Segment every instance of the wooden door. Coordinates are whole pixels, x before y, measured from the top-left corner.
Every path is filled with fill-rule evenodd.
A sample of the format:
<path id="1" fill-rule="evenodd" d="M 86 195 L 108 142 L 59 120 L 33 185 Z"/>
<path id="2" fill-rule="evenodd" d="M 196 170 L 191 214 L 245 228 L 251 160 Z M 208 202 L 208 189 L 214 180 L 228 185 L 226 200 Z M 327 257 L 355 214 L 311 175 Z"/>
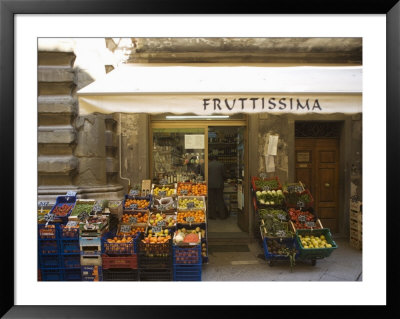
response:
<path id="1" fill-rule="evenodd" d="M 330 139 L 318 138 L 296 138 L 295 145 L 296 180 L 304 183 L 311 193 L 314 199 L 314 208 L 324 227 L 330 228 L 333 233 L 338 232 L 339 200 L 339 140 L 334 138 Z"/>

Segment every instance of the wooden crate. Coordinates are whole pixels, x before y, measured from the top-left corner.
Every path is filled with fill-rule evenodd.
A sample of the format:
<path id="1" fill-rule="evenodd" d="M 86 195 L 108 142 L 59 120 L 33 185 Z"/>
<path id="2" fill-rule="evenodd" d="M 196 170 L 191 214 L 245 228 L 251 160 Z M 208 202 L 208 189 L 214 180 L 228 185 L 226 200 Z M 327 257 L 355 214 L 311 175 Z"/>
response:
<path id="1" fill-rule="evenodd" d="M 361 250 L 362 248 L 362 241 L 356 238 L 350 237 L 350 246 Z"/>
<path id="2" fill-rule="evenodd" d="M 353 211 L 357 212 L 357 213 L 361 212 L 362 207 L 362 203 L 359 201 L 350 201 L 350 210 Z"/>
<path id="3" fill-rule="evenodd" d="M 357 219 L 350 218 L 350 229 L 356 230 L 357 231 L 361 231 L 362 227 L 361 221 L 360 221 Z"/>

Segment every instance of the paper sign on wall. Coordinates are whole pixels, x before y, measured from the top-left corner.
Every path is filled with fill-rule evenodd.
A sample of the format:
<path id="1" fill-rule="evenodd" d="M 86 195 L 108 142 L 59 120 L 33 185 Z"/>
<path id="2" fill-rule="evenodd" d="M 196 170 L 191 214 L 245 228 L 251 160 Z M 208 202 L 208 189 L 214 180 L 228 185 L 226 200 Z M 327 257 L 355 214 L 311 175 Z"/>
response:
<path id="1" fill-rule="evenodd" d="M 267 155 L 277 155 L 277 147 L 279 135 L 270 135 L 269 138 L 268 148 L 267 151 Z"/>
<path id="2" fill-rule="evenodd" d="M 266 155 L 265 157 L 266 171 L 267 172 L 273 172 L 275 171 L 274 156 L 270 155 Z"/>
<path id="3" fill-rule="evenodd" d="M 185 149 L 204 149 L 204 134 L 185 134 Z"/>

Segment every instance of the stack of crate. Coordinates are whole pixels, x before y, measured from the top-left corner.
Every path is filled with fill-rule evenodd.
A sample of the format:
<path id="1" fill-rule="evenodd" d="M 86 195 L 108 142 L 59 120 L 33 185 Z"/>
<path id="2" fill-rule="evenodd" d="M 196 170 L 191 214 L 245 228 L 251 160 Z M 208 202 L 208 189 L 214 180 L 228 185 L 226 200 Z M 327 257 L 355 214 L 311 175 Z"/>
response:
<path id="1" fill-rule="evenodd" d="M 355 248 L 360 249 L 362 249 L 362 202 L 360 201 L 352 201 L 351 199 L 350 204 L 350 245 Z"/>
<path id="2" fill-rule="evenodd" d="M 198 245 L 188 246 L 183 246 L 173 245 L 173 281 L 201 281 L 202 269 L 202 265 L 201 246 L 199 243 Z"/>
<path id="3" fill-rule="evenodd" d="M 80 251 L 79 234 L 79 227 L 77 222 L 71 221 L 64 225 L 60 225 L 60 232 L 61 254 L 60 252 L 61 260 L 61 267 L 63 268 L 64 276 L 64 281 L 80 281 L 81 279 Z"/>
<path id="4" fill-rule="evenodd" d="M 59 234 L 59 223 L 48 223 L 50 224 L 39 223 L 38 226 L 38 263 L 40 275 L 40 279 L 43 281 L 63 281 L 63 271 L 61 267 L 60 245 Z"/>
<path id="5" fill-rule="evenodd" d="M 79 241 L 80 247 L 80 257 L 81 271 L 82 281 L 102 281 L 102 269 L 101 246 L 101 241 L 100 237 L 80 237 Z"/>
<path id="6" fill-rule="evenodd" d="M 126 238 L 122 235 L 115 236 L 111 233 L 106 233 L 102 239 L 102 255 L 103 281 L 138 281 L 138 269 L 137 246 L 137 242 L 140 232 L 132 237 L 127 237 L 131 241 L 127 242 L 120 241 Z"/>

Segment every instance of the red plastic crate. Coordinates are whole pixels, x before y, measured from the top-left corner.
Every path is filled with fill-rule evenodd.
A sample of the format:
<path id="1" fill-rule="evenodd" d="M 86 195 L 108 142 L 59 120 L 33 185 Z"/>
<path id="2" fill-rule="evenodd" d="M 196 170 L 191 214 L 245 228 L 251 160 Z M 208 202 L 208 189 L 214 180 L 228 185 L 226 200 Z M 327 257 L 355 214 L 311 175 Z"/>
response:
<path id="1" fill-rule="evenodd" d="M 277 188 L 273 188 L 270 190 L 282 190 L 282 186 L 278 178 L 278 177 L 274 176 L 276 177 L 270 178 L 265 178 L 261 180 L 266 180 L 266 181 L 271 180 L 276 180 L 278 182 L 278 186 Z M 254 191 L 261 190 L 262 190 L 261 188 L 257 188 L 255 184 L 255 181 L 260 180 L 262 179 L 261 178 L 253 176 L 251 182 L 252 182 L 252 186 Z"/>
<path id="2" fill-rule="evenodd" d="M 137 256 L 136 254 L 129 256 L 121 256 L 111 257 L 105 254 L 102 255 L 103 269 L 123 268 L 136 269 L 138 268 L 138 263 Z"/>

